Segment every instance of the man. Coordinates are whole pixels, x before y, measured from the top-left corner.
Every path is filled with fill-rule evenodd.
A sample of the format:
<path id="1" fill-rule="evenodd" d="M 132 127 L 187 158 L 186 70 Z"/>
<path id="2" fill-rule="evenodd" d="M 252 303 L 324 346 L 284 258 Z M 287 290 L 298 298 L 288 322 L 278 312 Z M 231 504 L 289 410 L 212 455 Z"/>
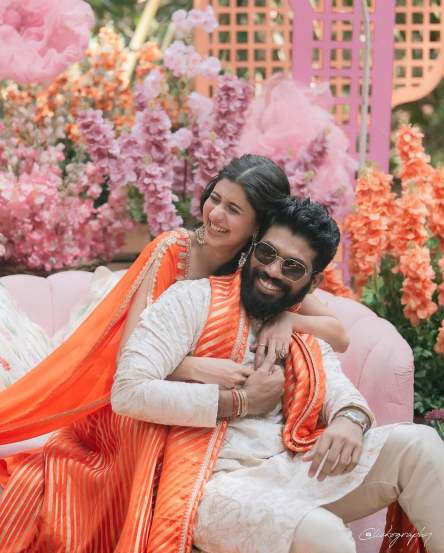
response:
<path id="1" fill-rule="evenodd" d="M 324 208 L 315 202 L 288 199 L 271 219 L 243 269 L 239 291 L 235 277 L 180 282 L 169 288 L 149 310 L 144 311 L 138 326 L 123 350 L 113 388 L 112 405 L 116 413 L 163 425 L 179 425 L 166 445 L 157 503 L 162 512 L 153 522 L 156 531 L 161 526 L 162 543 L 167 543 L 177 517 L 177 506 L 184 494 L 188 499 L 179 507 L 186 523 L 179 533 L 179 549 L 192 531 L 194 545 L 208 553 L 345 553 L 357 551 L 354 541 L 345 523 L 368 515 L 397 500 L 422 535 L 431 553 L 444 552 L 444 527 L 440 510 L 444 501 L 444 446 L 434 429 L 419 425 L 393 425 L 369 429 L 374 421 L 367 403 L 343 373 L 329 345 L 296 337 L 285 367 L 284 418 L 280 402 L 284 380 L 280 367 L 261 367 L 250 376 L 242 392 L 222 391 L 215 385 L 172 382 L 166 379 L 187 354 L 237 357 L 247 364 L 254 362 L 247 343 L 253 343 L 259 323 L 297 303 L 321 281 L 323 268 L 333 259 L 339 240 L 339 230 Z M 204 427 L 216 429 L 205 438 L 202 452 L 196 455 Z M 181 427 L 196 427 L 190 440 Z M 401 537 L 398 545 L 408 547 L 407 537 Z M 227 429 L 220 420 L 232 416 Z"/>

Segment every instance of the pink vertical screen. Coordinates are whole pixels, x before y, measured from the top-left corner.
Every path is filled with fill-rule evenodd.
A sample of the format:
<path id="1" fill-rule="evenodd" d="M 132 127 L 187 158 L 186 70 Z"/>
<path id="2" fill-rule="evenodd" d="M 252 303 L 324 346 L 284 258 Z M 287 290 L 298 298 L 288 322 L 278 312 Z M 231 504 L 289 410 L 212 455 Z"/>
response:
<path id="1" fill-rule="evenodd" d="M 333 93 L 333 114 L 350 139 L 352 153 L 357 154 L 362 96 L 362 85 L 364 50 L 365 43 L 361 0 L 292 0 L 293 17 L 293 74 L 296 79 L 307 84 L 328 81 Z M 371 81 L 370 94 L 367 160 L 378 163 L 382 169 L 388 170 L 390 142 L 390 121 L 392 88 L 395 0 L 372 0 L 369 4 L 371 24 Z"/>

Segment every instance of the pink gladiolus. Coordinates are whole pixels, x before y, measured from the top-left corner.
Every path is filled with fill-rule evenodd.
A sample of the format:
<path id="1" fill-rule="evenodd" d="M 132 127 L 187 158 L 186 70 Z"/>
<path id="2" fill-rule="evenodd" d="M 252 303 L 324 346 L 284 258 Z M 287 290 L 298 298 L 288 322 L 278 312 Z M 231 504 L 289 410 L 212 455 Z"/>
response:
<path id="1" fill-rule="evenodd" d="M 200 27 L 207 33 L 213 32 L 218 26 L 218 22 L 214 14 L 214 10 L 210 5 L 204 10 L 194 9 L 187 13 L 185 10 L 178 10 L 173 13 L 172 20 L 176 27 L 176 36 L 179 38 L 184 38 L 190 35 L 194 28 Z"/>
<path id="2" fill-rule="evenodd" d="M 165 86 L 165 80 L 162 74 L 159 69 L 152 69 L 147 76 L 144 81 L 143 86 L 143 92 L 145 100 L 148 101 L 152 100 L 159 96 Z"/>
<path id="3" fill-rule="evenodd" d="M 210 56 L 210 57 L 203 59 L 200 63 L 198 67 L 198 73 L 210 79 L 216 78 L 219 74 L 222 68 L 221 62 L 215 56 Z"/>
<path id="4" fill-rule="evenodd" d="M 94 24 L 94 14 L 88 3 L 82 0 L 0 0 L 0 79 L 14 80 L 21 84 L 37 83 L 49 83 L 72 63 L 81 59 L 87 46 L 91 30 Z"/>
<path id="5" fill-rule="evenodd" d="M 212 116 L 213 107 L 213 103 L 211 99 L 204 96 L 196 92 L 191 92 L 188 97 L 188 106 L 192 117 L 196 119 L 198 124 L 200 125 L 209 120 Z"/>
<path id="6" fill-rule="evenodd" d="M 171 138 L 174 145 L 178 148 L 182 150 L 186 150 L 190 145 L 192 141 L 193 137 L 192 132 L 188 129 L 184 128 L 180 128 L 180 129 L 173 133 Z"/>
<path id="7" fill-rule="evenodd" d="M 187 45 L 181 41 L 175 41 L 165 50 L 164 57 L 164 66 L 171 70 L 174 76 L 179 77 L 193 77 L 198 73 L 198 69 L 202 59 L 193 46 Z"/>

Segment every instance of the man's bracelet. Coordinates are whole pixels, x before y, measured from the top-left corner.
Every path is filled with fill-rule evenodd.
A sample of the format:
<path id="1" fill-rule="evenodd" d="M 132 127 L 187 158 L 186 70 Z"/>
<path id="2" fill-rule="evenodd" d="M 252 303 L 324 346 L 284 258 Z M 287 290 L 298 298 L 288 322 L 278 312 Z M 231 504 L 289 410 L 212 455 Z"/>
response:
<path id="1" fill-rule="evenodd" d="M 232 412 L 231 419 L 238 418 L 242 418 L 246 416 L 248 412 L 248 397 L 245 390 L 233 388 L 231 391 L 232 395 Z"/>

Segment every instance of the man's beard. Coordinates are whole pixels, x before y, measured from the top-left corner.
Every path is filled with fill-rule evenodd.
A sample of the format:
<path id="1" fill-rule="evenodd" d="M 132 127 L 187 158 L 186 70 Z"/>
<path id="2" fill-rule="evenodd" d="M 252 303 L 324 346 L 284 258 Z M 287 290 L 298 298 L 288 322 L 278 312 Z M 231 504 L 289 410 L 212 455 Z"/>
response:
<path id="1" fill-rule="evenodd" d="M 284 311 L 290 307 L 301 302 L 310 289 L 312 283 L 312 279 L 302 288 L 297 292 L 291 294 L 291 286 L 283 280 L 270 278 L 265 272 L 260 269 L 251 269 L 250 258 L 242 269 L 241 280 L 241 298 L 244 306 L 248 314 L 254 318 L 261 320 L 265 320 L 273 317 Z M 276 298 L 272 296 L 261 293 L 256 287 L 255 282 L 257 277 L 262 277 L 267 281 L 281 289 L 283 294 Z"/>

